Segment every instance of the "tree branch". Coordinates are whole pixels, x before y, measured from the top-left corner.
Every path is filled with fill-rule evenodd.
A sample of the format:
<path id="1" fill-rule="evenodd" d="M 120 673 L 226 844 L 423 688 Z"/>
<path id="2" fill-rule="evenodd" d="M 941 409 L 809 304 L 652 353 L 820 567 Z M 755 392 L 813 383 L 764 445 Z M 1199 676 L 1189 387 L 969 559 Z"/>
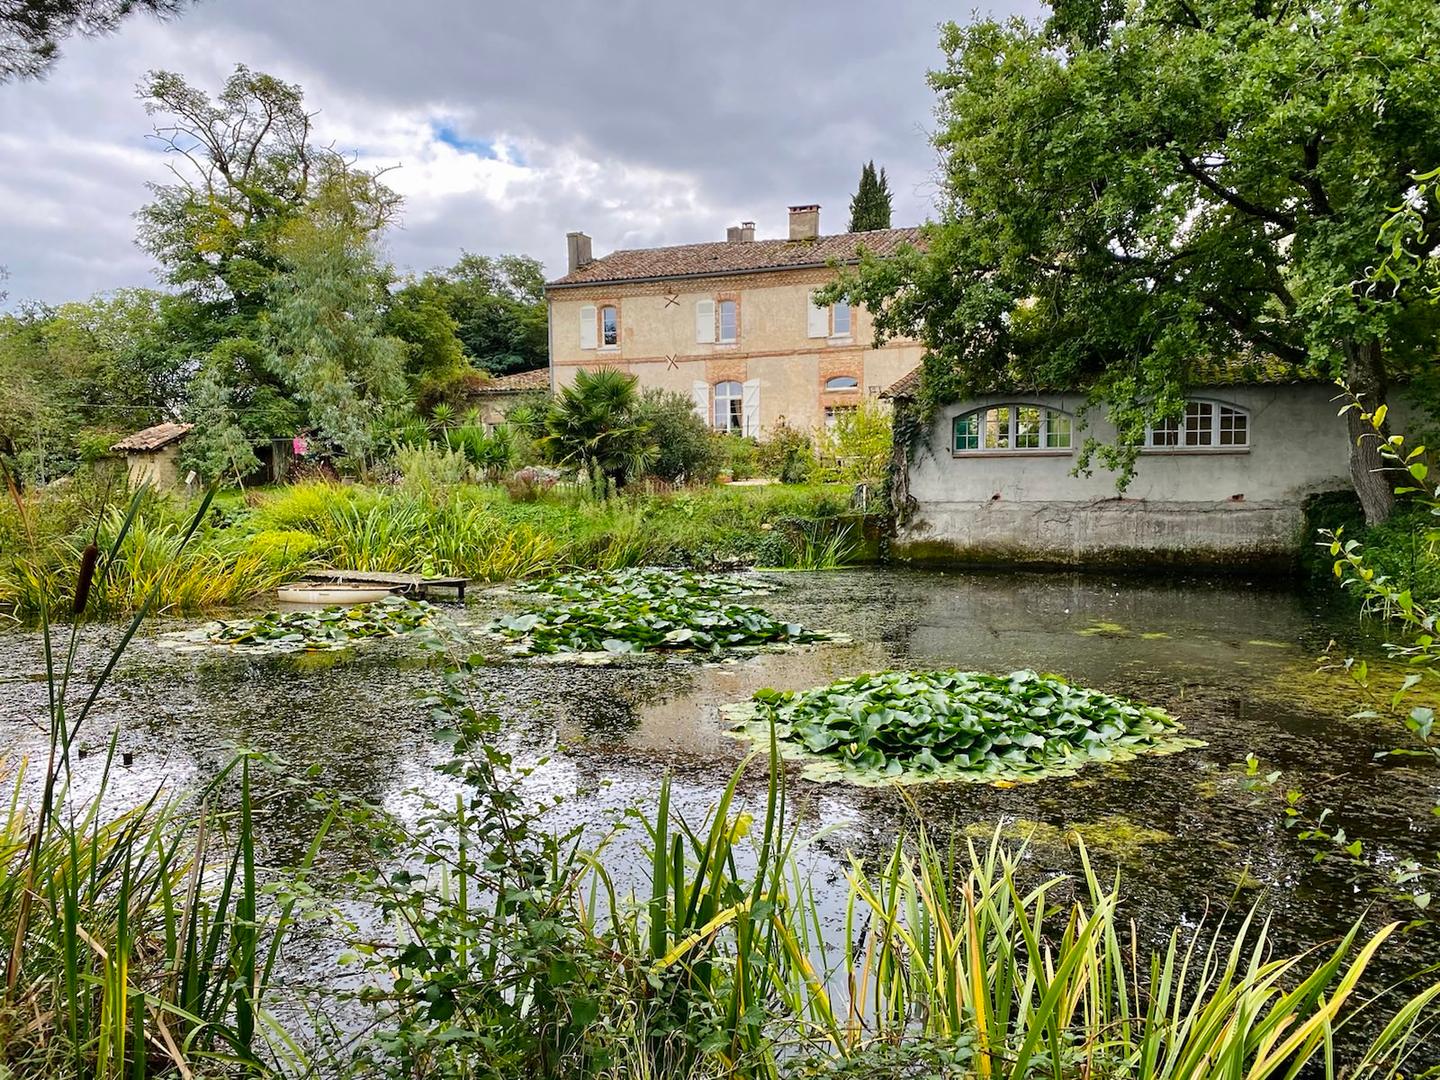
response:
<path id="1" fill-rule="evenodd" d="M 1241 212 L 1293 232 L 1297 226 L 1294 218 L 1279 211 L 1264 207 L 1222 186 L 1202 167 L 1177 147 L 1175 152 L 1182 170 L 1223 201 Z"/>

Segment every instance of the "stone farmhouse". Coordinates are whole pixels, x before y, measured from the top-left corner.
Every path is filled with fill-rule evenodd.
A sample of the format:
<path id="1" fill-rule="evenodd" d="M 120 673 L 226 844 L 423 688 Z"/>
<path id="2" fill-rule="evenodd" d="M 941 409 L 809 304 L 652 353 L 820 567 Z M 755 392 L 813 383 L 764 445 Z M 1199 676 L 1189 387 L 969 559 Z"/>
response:
<path id="1" fill-rule="evenodd" d="M 753 222 L 730 228 L 726 241 L 614 252 L 594 259 L 590 237 L 577 231 L 568 235 L 569 273 L 547 284 L 552 387 L 570 385 L 579 369 L 616 368 L 637 376 L 641 389 L 663 388 L 691 396 L 696 410 L 715 430 L 759 437 L 781 425 L 815 431 L 856 406 L 864 395 L 875 397 L 919 364 L 922 348 L 916 341 L 894 341 L 875 349 L 868 313 L 844 303 L 822 307 L 812 301 L 813 290 L 835 279 L 836 265 L 856 263 L 861 249 L 882 257 L 923 241 L 918 228 L 821 235 L 818 205 L 789 208 L 789 236 L 783 239 L 756 239 Z"/>

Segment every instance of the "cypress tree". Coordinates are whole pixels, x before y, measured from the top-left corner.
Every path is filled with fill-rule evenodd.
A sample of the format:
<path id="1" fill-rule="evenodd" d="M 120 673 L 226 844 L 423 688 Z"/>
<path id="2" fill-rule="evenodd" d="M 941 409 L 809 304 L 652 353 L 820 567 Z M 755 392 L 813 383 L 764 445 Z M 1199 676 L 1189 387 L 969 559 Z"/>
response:
<path id="1" fill-rule="evenodd" d="M 849 231 L 854 232 L 891 228 L 892 205 L 887 176 L 883 167 L 877 171 L 873 159 L 863 166 L 858 188 L 851 201 L 851 221 Z"/>

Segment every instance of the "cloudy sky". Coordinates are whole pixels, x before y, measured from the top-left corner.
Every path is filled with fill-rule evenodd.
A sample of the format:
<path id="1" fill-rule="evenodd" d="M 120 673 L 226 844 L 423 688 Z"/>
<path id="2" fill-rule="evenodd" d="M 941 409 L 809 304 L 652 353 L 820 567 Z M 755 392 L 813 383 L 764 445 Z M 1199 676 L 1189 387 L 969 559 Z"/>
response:
<path id="1" fill-rule="evenodd" d="M 31 298 L 54 303 L 121 286 L 156 284 L 154 265 L 134 245 L 133 211 L 147 199 L 146 182 L 167 176 L 134 87 L 147 69 L 171 69 L 213 92 L 238 62 L 302 85 L 322 139 L 357 153 L 363 163 L 399 166 L 388 179 L 407 199 L 402 224 L 389 238 L 389 256 L 405 270 L 448 264 L 464 249 L 480 253 L 523 252 L 542 259 L 553 276 L 564 271 L 564 232 L 580 228 L 594 236 L 597 255 L 616 248 L 723 239 L 725 225 L 753 218 L 761 237 L 783 235 L 787 203 L 820 202 L 823 231 L 843 231 L 861 163 L 870 157 L 889 169 L 897 226 L 925 220 L 934 201 L 933 155 L 927 141 L 934 103 L 924 73 L 938 62 L 937 27 L 942 20 L 970 18 L 971 7 L 916 0 L 733 0 L 717 5 L 657 0 L 552 0 L 518 3 L 424 0 L 401 6 L 379 0 L 203 0 L 182 18 L 162 25 L 142 16 L 103 40 L 71 40 L 48 79 L 0 86 L 0 266 L 9 267 L 9 305 Z M 994 0 L 997 5 L 1028 6 L 1029 0 Z"/>

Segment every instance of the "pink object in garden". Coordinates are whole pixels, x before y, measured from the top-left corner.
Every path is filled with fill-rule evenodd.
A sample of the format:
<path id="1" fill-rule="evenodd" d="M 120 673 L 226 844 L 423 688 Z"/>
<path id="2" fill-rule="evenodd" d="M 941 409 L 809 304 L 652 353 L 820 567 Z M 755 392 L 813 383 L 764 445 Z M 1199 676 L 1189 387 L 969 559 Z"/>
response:
<path id="1" fill-rule="evenodd" d="M 304 456 L 308 451 L 308 441 L 302 436 L 295 436 L 292 441 L 292 448 L 294 456 Z"/>

